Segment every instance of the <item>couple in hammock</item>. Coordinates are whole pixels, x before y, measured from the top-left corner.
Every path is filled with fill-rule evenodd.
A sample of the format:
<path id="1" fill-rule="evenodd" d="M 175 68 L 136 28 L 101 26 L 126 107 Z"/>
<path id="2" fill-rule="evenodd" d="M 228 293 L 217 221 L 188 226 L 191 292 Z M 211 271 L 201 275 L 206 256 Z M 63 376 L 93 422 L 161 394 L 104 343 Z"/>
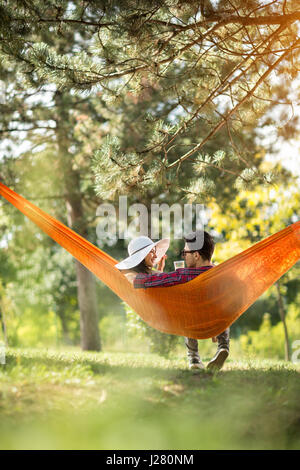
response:
<path id="1" fill-rule="evenodd" d="M 119 269 L 133 285 L 136 288 L 145 288 L 168 287 L 184 283 L 189 281 L 200 275 L 210 269 L 214 266 L 211 261 L 215 246 L 214 241 L 209 233 L 197 231 L 190 234 L 184 237 L 185 243 L 184 249 L 181 252 L 181 257 L 184 258 L 186 267 L 177 269 L 173 272 L 163 273 L 166 257 L 166 252 L 169 246 L 170 240 L 166 238 L 155 243 L 149 238 L 145 236 L 141 236 L 131 241 L 128 246 L 129 257 L 128 257 L 114 267 Z M 206 366 L 210 369 L 220 369 L 223 365 L 229 353 L 229 327 L 222 333 L 211 340 L 218 343 L 218 348 L 216 354 Z M 199 356 L 198 347 L 198 340 L 185 337 L 185 341 L 190 369 L 204 369 L 205 367 Z"/>

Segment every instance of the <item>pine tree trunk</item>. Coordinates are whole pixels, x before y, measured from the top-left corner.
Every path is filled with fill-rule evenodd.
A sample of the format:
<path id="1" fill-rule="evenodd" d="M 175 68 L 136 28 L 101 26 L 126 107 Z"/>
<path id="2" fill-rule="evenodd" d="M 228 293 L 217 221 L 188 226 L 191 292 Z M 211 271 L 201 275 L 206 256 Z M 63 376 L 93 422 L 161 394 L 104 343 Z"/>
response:
<path id="1" fill-rule="evenodd" d="M 278 303 L 280 316 L 283 324 L 285 340 L 285 359 L 286 361 L 290 361 L 290 356 L 289 339 L 287 326 L 286 321 L 286 317 L 282 296 L 280 290 L 280 282 L 279 279 L 276 283 L 277 292 L 278 296 Z"/>
<path id="2" fill-rule="evenodd" d="M 101 345 L 98 322 L 98 315 L 96 289 L 95 281 L 92 273 L 76 260 L 75 260 L 77 279 L 77 294 L 80 313 L 81 346 L 83 350 L 101 351 Z M 67 195 L 68 225 L 85 238 L 87 237 L 87 232 L 83 224 L 83 213 L 81 197 L 79 193 L 73 193 L 79 185 L 75 184 L 78 177 L 76 173 L 71 171 L 68 175 L 68 187 L 71 188 L 72 194 Z"/>
<path id="3" fill-rule="evenodd" d="M 69 334 L 68 325 L 67 319 L 64 313 L 64 309 L 63 306 L 58 308 L 57 312 L 56 312 L 61 322 L 62 332 L 62 337 L 64 344 L 72 344 L 71 339 Z"/>
<path id="4" fill-rule="evenodd" d="M 73 130 L 70 118 L 68 106 L 62 93 L 57 91 L 55 99 L 58 112 L 56 122 L 56 133 L 58 149 L 58 167 L 60 171 L 59 177 L 62 179 L 65 190 L 68 226 L 87 239 L 87 229 L 82 202 L 82 197 L 80 187 L 80 175 L 78 171 L 73 168 L 73 157 L 69 150 L 73 137 Z M 82 264 L 75 260 L 77 279 L 77 294 L 80 313 L 81 345 L 83 350 L 101 351 L 101 345 L 98 322 L 98 315 L 96 291 L 96 285 L 93 276 Z"/>
<path id="5" fill-rule="evenodd" d="M 1 309 L 1 305 L 0 308 L 0 318 L 2 333 L 3 333 L 4 341 L 7 346 L 8 342 L 7 344 L 7 338 L 6 325 L 3 313 Z"/>
<path id="6" fill-rule="evenodd" d="M 92 273 L 76 260 L 76 267 L 78 286 L 78 299 L 80 312 L 81 346 L 83 350 L 91 350 L 100 351 L 101 347 L 98 323 L 98 317 L 96 297 L 95 281 Z"/>

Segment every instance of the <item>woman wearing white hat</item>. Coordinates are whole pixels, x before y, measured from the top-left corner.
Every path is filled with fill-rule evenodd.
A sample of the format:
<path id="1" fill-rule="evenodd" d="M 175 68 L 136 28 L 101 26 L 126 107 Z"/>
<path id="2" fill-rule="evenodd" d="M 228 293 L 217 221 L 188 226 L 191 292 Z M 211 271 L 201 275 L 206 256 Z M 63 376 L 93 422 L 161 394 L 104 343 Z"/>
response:
<path id="1" fill-rule="evenodd" d="M 153 242 L 149 237 L 141 236 L 129 242 L 128 249 L 129 257 L 114 266 L 122 271 L 129 281 L 133 283 L 137 273 L 144 273 L 151 274 L 155 265 L 157 265 L 158 271 L 163 271 L 166 257 L 165 254 L 169 246 L 170 240 L 168 237 L 157 242 Z"/>

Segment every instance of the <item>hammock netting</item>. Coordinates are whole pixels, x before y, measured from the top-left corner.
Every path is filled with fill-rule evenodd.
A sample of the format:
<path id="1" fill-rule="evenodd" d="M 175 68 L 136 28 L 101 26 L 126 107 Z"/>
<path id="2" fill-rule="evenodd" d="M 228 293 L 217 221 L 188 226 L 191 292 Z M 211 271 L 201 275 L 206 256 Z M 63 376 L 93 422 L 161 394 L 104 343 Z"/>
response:
<path id="1" fill-rule="evenodd" d="M 162 332 L 199 339 L 209 338 L 218 335 L 228 327 L 244 312 L 274 283 L 300 259 L 300 221 L 289 226 L 193 279 L 185 284 L 168 287 L 141 289 L 135 289 L 129 281 L 114 266 L 119 262 L 66 226 L 0 182 L 0 194 L 31 220 L 82 264 L 93 273 L 136 312 L 146 323 Z"/>

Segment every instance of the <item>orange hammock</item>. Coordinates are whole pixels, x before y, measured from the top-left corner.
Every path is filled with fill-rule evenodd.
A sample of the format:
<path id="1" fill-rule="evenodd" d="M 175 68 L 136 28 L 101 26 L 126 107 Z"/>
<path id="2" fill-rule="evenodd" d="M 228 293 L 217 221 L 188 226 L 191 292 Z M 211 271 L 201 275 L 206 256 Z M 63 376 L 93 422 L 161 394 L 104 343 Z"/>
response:
<path id="1" fill-rule="evenodd" d="M 162 332 L 202 339 L 213 337 L 221 333 L 255 302 L 258 297 L 274 283 L 300 259 L 300 220 L 204 273 L 187 283 L 171 287 L 152 288 L 135 290 L 128 280 L 114 266 L 117 261 L 66 226 L 37 207 L 0 182 L 0 194 L 28 217 L 46 233 L 69 252 L 81 263 L 92 272 L 133 309 L 146 323 Z"/>

